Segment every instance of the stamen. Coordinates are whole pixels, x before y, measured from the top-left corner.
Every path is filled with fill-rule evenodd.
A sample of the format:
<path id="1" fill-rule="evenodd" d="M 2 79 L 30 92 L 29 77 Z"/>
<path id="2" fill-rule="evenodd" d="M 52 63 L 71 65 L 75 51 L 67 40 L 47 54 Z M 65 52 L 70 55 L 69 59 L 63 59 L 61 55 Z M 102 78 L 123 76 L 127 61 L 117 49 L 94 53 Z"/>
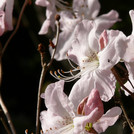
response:
<path id="1" fill-rule="evenodd" d="M 68 56 L 67 54 L 67 59 L 71 67 L 75 69 L 76 67 L 72 64 L 70 58 L 69 60 Z"/>

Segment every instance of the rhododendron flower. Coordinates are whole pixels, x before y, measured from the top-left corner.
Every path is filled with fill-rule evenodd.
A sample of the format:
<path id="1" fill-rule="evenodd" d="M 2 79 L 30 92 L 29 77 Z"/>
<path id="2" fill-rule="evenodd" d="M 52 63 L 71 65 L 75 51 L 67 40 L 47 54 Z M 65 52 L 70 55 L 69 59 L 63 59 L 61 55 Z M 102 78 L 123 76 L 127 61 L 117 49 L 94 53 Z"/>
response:
<path id="1" fill-rule="evenodd" d="M 96 24 L 97 30 L 96 32 L 99 34 L 105 29 L 106 29 L 110 28 L 113 24 L 119 20 L 118 17 L 118 13 L 116 11 L 112 10 L 109 13 L 105 14 L 102 15 L 97 17 L 97 15 L 95 18 L 91 19 L 90 16 L 88 16 L 89 18 L 84 18 L 80 16 L 75 18 L 72 13 L 66 12 L 62 12 L 60 13 L 61 19 L 60 18 L 61 28 L 61 32 L 59 36 L 59 41 L 57 42 L 59 42 L 57 46 L 57 51 L 55 55 L 55 59 L 58 60 L 62 60 L 67 59 L 67 55 L 66 57 L 67 52 L 71 47 L 72 41 L 74 40 L 75 34 L 76 33 L 75 28 L 77 25 L 78 24 L 83 20 L 87 20 L 88 19 L 90 21 L 92 20 Z M 50 46 L 50 52 L 52 52 L 52 48 Z M 95 12 L 91 12 L 92 15 Z M 55 39 L 52 41 L 55 42 Z M 86 11 L 85 14 L 87 13 Z"/>
<path id="2" fill-rule="evenodd" d="M 118 63 L 120 59 L 118 55 L 118 58 L 117 55 L 116 50 L 114 44 L 122 37 L 122 33 L 123 32 L 110 30 L 111 31 L 104 31 L 100 36 L 96 33 L 96 29 L 97 31 L 95 24 L 86 20 L 84 20 L 76 26 L 75 33 L 74 32 L 75 36 L 74 40 L 72 43 L 72 47 L 68 52 L 68 58 L 78 65 L 78 67 L 77 67 L 72 70 L 71 71 L 71 75 L 73 76 L 67 77 L 61 75 L 61 77 L 57 77 L 57 79 L 63 79 L 67 81 L 69 81 L 73 80 L 77 78 L 80 78 L 74 85 L 71 92 L 75 92 L 73 93 L 80 92 L 77 94 L 81 94 L 81 92 L 84 92 L 83 96 L 78 96 L 80 99 L 86 97 L 86 95 L 90 93 L 93 88 L 97 88 L 99 90 L 101 98 L 103 101 L 107 101 L 111 99 L 111 98 L 114 94 L 115 88 L 115 78 L 111 71 L 111 69 L 114 65 Z M 72 74 L 75 71 L 79 71 L 77 70 L 81 71 L 75 75 Z M 81 90 L 77 90 L 77 88 L 80 88 Z"/>
<path id="3" fill-rule="evenodd" d="M 13 8 L 14 0 L 0 0 L 0 36 L 3 35 L 4 32 L 8 30 L 12 30 L 13 29 L 12 20 L 12 16 Z"/>
<path id="4" fill-rule="evenodd" d="M 59 9 L 66 10 L 66 8 L 67 8 L 65 4 L 67 3 L 62 0 L 36 0 L 35 4 L 45 7 L 46 7 L 46 19 L 43 24 L 39 32 L 39 34 L 44 34 L 48 33 L 49 27 L 51 27 L 54 32 L 55 30 L 55 15 L 56 15 L 58 11 L 57 10 L 57 6 Z"/>
<path id="5" fill-rule="evenodd" d="M 106 112 L 106 114 L 103 114 L 104 110 L 103 108 L 103 104 L 99 96 L 99 92 L 96 89 L 92 90 L 91 94 L 87 97 L 81 101 L 82 102 L 78 105 L 78 109 L 74 107 L 74 104 L 68 99 L 67 95 L 63 92 L 64 86 L 64 81 L 59 81 L 57 82 L 49 85 L 46 90 L 44 94 L 40 95 L 45 99 L 46 108 L 47 106 L 47 111 L 45 111 L 41 112 L 41 124 L 44 134 L 86 134 L 94 132 L 92 131 L 100 133 L 105 131 L 108 127 L 108 126 L 112 126 L 117 120 L 120 114 L 121 114 L 121 110 L 119 107 L 115 107 Z M 76 96 L 81 95 L 77 93 L 73 95 Z M 78 104 L 76 99 L 75 103 L 77 103 Z"/>
<path id="6" fill-rule="evenodd" d="M 106 14 L 105 14 L 98 16 L 98 14 L 100 10 L 100 4 L 98 0 L 85 0 L 87 1 L 82 0 L 78 1 L 79 0 L 73 0 L 73 6 L 71 7 L 67 6 L 66 3 L 63 6 L 63 0 L 36 0 L 36 4 L 41 6 L 45 6 L 46 8 L 46 19 L 43 24 L 39 33 L 40 34 L 45 34 L 48 32 L 49 26 L 51 27 L 54 32 L 55 30 L 55 16 L 56 14 L 60 14 L 61 18 L 60 20 L 61 28 L 60 27 L 61 32 L 59 36 L 57 51 L 55 55 L 55 59 L 58 60 L 63 60 L 67 58 L 66 55 L 66 54 L 69 48 L 70 50 L 72 39 L 73 41 L 74 34 L 74 30 L 76 25 L 80 22 L 85 19 L 92 20 L 95 22 L 98 28 L 98 32 L 100 33 L 105 29 L 107 29 L 111 27 L 115 22 L 119 21 L 118 14 L 116 11 L 112 10 Z M 59 11 L 57 11 L 56 7 L 57 7 L 61 10 Z M 50 46 L 50 53 L 52 52 L 52 48 Z M 55 44 L 55 39 L 53 41 Z"/>

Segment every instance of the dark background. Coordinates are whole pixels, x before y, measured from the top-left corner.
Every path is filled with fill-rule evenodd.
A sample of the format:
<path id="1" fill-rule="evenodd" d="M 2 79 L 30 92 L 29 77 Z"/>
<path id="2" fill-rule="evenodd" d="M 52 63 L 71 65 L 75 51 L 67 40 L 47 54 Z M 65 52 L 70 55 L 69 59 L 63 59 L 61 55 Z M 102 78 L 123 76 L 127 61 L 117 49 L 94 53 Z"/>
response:
<path id="1" fill-rule="evenodd" d="M 46 46 L 46 60 L 48 61 L 50 57 L 47 51 L 48 46 L 49 42 L 48 41 L 49 37 L 42 35 L 38 35 L 41 25 L 45 19 L 45 8 L 35 5 L 35 1 L 32 1 L 32 4 L 27 6 L 23 15 L 21 23 L 19 28 L 17 32 L 9 44 L 4 55 L 2 60 L 3 68 L 3 77 L 1 91 L 3 99 L 8 109 L 18 134 L 24 134 L 25 129 L 29 129 L 29 133 L 35 132 L 36 110 L 37 93 L 39 80 L 41 71 L 40 55 L 37 50 L 39 42 Z M 121 30 L 127 35 L 131 34 L 132 29 L 131 25 L 131 21 L 129 15 L 129 10 L 134 9 L 134 0 L 100 0 L 101 8 L 100 14 L 106 13 L 113 9 L 118 11 L 122 21 L 115 24 L 112 28 L 115 29 Z M 119 120 L 114 127 L 108 129 L 105 133 L 110 134 L 114 133 L 115 134 L 127 134 L 131 132 L 127 124 L 122 132 L 122 120 Z M 15 26 L 24 0 L 19 1 L 15 0 L 14 10 L 13 12 L 13 16 L 14 28 Z M 62 62 L 58 63 L 55 60 L 51 68 L 53 70 L 59 68 L 65 68 L 66 62 Z M 3 46 L 12 32 L 8 32 L 3 35 L 0 39 Z M 57 81 L 47 73 L 44 86 L 45 87 L 48 83 Z M 128 97 L 126 97 L 128 109 L 132 108 L 131 99 Z M 65 91 L 68 94 L 73 83 L 67 83 Z M 0 121 L 0 134 L 6 134 L 3 126 Z M 42 110 L 45 109 L 43 102 L 42 103 Z M 110 104 L 113 105 L 113 100 L 111 100 Z M 131 114 L 131 110 L 129 113 Z"/>

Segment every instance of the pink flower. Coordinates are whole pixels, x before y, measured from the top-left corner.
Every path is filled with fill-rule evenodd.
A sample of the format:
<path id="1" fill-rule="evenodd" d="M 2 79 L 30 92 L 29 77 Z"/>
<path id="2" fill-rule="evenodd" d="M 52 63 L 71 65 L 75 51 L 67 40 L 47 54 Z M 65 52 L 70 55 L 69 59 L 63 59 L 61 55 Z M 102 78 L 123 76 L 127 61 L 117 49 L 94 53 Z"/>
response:
<path id="1" fill-rule="evenodd" d="M 92 89 L 97 88 L 99 91 L 101 98 L 103 101 L 107 101 L 111 99 L 111 98 L 114 94 L 115 88 L 115 78 L 112 73 L 111 70 L 112 67 L 119 62 L 120 59 L 116 52 L 115 45 L 118 40 L 122 37 L 122 33 L 119 31 L 110 30 L 108 31 L 105 30 L 100 36 L 98 33 L 98 29 L 97 29 L 95 24 L 91 21 L 84 20 L 76 26 L 74 33 L 74 39 L 72 43 L 72 47 L 68 52 L 68 58 L 76 64 L 79 66 L 77 67 L 73 67 L 74 69 L 70 71 L 71 76 L 70 77 L 66 77 L 61 75 L 61 78 L 57 77 L 57 79 L 62 79 L 66 81 L 71 81 L 75 79 L 80 78 L 74 85 L 71 92 L 75 92 L 73 93 L 80 92 L 77 94 L 80 94 L 84 88 L 84 91 L 83 96 L 79 96 L 77 97 L 81 99 L 80 100 L 85 97 L 90 93 Z M 81 71 L 76 74 L 76 75 L 72 74 L 72 73 L 77 71 Z M 72 96 L 72 100 L 73 98 L 75 96 Z"/>
<path id="2" fill-rule="evenodd" d="M 87 101 L 83 101 L 86 103 L 80 102 L 79 107 L 84 104 L 83 108 L 84 114 L 80 113 L 78 115 L 77 110 L 77 108 L 75 108 L 73 103 L 69 99 L 63 91 L 64 87 L 64 81 L 59 81 L 57 82 L 49 85 L 46 90 L 41 96 L 45 99 L 45 104 L 47 108 L 47 111 L 45 111 L 41 112 L 41 117 L 40 117 L 42 129 L 45 134 L 85 134 L 90 133 L 91 129 L 93 129 L 98 132 L 98 133 L 103 132 L 107 129 L 107 127 L 112 125 L 116 122 L 118 118 L 121 113 L 121 109 L 119 107 L 115 107 L 111 109 L 105 114 L 103 114 L 104 110 L 103 105 L 99 96 L 99 92 L 96 89 L 92 90 L 91 94 L 88 97 Z M 81 95 L 77 93 L 73 95 L 76 96 Z M 75 102 L 76 104 L 77 102 L 77 98 Z M 89 125 L 90 123 L 91 127 Z"/>
<path id="3" fill-rule="evenodd" d="M 61 3 L 65 3 L 64 4 L 66 3 L 62 0 L 36 0 L 35 3 L 37 5 L 41 6 L 46 7 L 46 19 L 43 24 L 39 32 L 39 34 L 47 34 L 50 27 L 51 27 L 54 32 L 55 30 L 55 15 L 58 14 L 57 7 L 60 9 L 65 10 L 66 10 L 67 7 Z"/>
<path id="4" fill-rule="evenodd" d="M 60 20 L 61 26 L 61 32 L 59 38 L 57 49 L 57 51 L 55 55 L 55 59 L 58 60 L 63 60 L 67 58 L 66 55 L 69 48 L 70 50 L 71 46 L 71 42 L 72 42 L 75 35 L 74 36 L 74 31 L 77 24 L 78 24 L 83 20 L 89 20 L 89 21 L 93 20 L 96 24 L 98 31 L 96 31 L 100 34 L 104 29 L 107 29 L 111 27 L 115 22 L 119 21 L 119 16 L 117 11 L 112 10 L 106 14 L 105 14 L 98 16 L 98 14 L 100 10 L 100 4 L 98 0 L 88 0 L 84 1 L 84 0 L 79 1 L 77 0 L 73 0 L 73 6 L 71 7 L 63 5 L 62 3 L 64 3 L 63 0 L 36 0 L 36 4 L 41 6 L 45 6 L 46 8 L 46 19 L 43 24 L 39 33 L 40 34 L 47 34 L 50 26 L 54 32 L 55 30 L 55 21 L 54 19 L 56 14 L 60 14 L 61 18 Z M 57 6 L 60 10 L 61 11 L 57 11 L 56 8 Z M 50 46 L 50 53 L 52 52 L 52 48 Z M 54 44 L 55 43 L 55 39 L 53 39 Z"/>
<path id="5" fill-rule="evenodd" d="M 12 30 L 13 29 L 12 20 L 12 16 L 13 8 L 14 0 L 1 0 L 0 3 L 0 36 L 2 36 L 4 32 L 8 30 Z"/>

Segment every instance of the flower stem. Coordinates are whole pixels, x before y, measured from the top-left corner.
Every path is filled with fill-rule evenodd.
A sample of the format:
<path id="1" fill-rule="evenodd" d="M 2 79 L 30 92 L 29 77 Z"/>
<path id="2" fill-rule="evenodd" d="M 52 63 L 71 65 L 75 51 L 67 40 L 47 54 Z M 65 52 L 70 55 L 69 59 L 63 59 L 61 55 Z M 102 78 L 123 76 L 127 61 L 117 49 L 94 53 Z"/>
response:
<path id="1" fill-rule="evenodd" d="M 11 133 L 7 125 L 5 120 L 4 119 L 4 115 L 3 117 L 4 114 L 2 110 L 0 110 L 0 119 L 7 133 L 7 134 L 11 134 Z"/>
<path id="2" fill-rule="evenodd" d="M 134 126 L 133 126 L 131 121 L 129 119 L 125 109 L 121 100 L 119 101 L 121 102 L 119 102 L 124 115 L 127 121 L 130 128 L 131 128 L 132 132 L 134 132 Z"/>
<path id="3" fill-rule="evenodd" d="M 58 42 L 59 37 L 60 25 L 59 21 L 56 21 L 57 31 L 56 35 L 56 39 L 55 48 L 54 48 L 52 56 L 50 62 L 47 64 L 42 62 L 44 61 L 42 58 L 44 58 L 44 55 L 43 57 L 41 53 L 41 62 L 42 68 L 42 69 L 40 78 L 38 92 L 37 101 L 37 105 L 36 120 L 36 134 L 39 134 L 40 131 L 39 130 L 40 127 L 38 126 L 40 125 L 39 120 L 40 111 L 41 103 L 41 98 L 40 97 L 41 93 L 41 89 L 42 89 L 45 77 L 48 70 L 52 64 L 54 58 L 54 54 L 55 55 Z"/>

